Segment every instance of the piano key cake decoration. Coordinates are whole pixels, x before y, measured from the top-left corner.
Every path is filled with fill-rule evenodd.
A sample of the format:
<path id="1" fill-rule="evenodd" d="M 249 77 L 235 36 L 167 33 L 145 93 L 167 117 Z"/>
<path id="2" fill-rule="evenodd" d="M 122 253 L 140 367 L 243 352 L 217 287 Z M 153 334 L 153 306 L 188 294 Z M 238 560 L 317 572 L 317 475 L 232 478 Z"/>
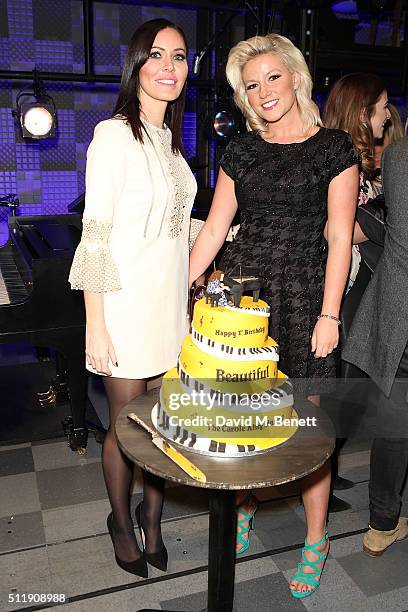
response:
<path id="1" fill-rule="evenodd" d="M 153 408 L 152 420 L 159 433 L 174 443 L 199 453 L 220 457 L 240 457 L 265 452 L 283 443 L 296 432 L 297 415 L 293 407 L 293 390 L 290 381 L 278 368 L 279 350 L 277 343 L 268 336 L 269 306 L 259 298 L 260 282 L 255 276 L 239 277 L 236 281 L 241 287 L 233 294 L 234 279 L 218 275 L 210 281 L 205 297 L 195 304 L 191 333 L 183 341 L 177 365 L 164 375 L 160 396 L 160 402 Z M 252 292 L 252 296 L 242 295 L 241 290 Z"/>

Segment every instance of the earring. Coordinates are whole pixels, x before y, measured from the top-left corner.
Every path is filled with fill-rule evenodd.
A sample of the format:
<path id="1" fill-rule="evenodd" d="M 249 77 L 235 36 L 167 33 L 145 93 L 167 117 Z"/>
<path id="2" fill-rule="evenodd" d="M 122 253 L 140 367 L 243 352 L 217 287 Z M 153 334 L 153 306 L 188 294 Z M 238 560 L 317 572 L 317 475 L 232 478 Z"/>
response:
<path id="1" fill-rule="evenodd" d="M 294 92 L 297 92 L 298 88 L 298 86 L 294 86 Z"/>

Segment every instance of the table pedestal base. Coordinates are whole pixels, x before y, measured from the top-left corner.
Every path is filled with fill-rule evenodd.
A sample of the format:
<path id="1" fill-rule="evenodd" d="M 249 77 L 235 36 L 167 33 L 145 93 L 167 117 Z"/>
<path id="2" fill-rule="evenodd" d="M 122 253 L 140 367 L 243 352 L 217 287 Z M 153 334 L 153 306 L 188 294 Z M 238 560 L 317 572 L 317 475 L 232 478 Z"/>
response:
<path id="1" fill-rule="evenodd" d="M 236 490 L 210 490 L 209 503 L 209 537 L 208 560 L 208 588 L 207 609 L 200 612 L 232 612 L 233 608 L 235 568 L 236 514 L 235 510 L 236 502 Z M 137 612 L 162 612 L 157 609 L 142 609 Z"/>
<path id="2" fill-rule="evenodd" d="M 211 490 L 210 495 L 209 541 L 208 562 L 208 612 L 232 612 L 233 608 L 235 565 L 236 515 L 235 509 L 236 503 L 236 490 Z"/>

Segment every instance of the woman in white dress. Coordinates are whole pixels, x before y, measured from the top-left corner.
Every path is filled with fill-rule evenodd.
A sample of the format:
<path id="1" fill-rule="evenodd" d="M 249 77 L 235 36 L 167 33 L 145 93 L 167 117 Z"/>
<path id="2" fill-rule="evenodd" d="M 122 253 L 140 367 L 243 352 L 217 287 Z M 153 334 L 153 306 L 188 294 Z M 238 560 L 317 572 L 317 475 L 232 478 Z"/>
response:
<path id="1" fill-rule="evenodd" d="M 145 535 L 145 549 L 142 555 L 136 539 L 130 514 L 130 494 L 133 466 L 118 448 L 113 428 L 117 416 L 122 407 L 146 390 L 146 379 L 159 375 L 174 366 L 187 326 L 188 254 L 189 218 L 196 190 L 195 180 L 183 156 L 181 134 L 188 68 L 186 38 L 181 29 L 165 19 L 155 19 L 140 26 L 132 36 L 124 66 L 118 100 L 112 118 L 98 124 L 88 150 L 86 180 L 86 195 L 82 239 L 75 255 L 70 275 L 71 287 L 84 290 L 87 328 L 86 345 L 86 363 L 89 370 L 103 375 L 110 408 L 110 425 L 104 441 L 102 457 L 104 475 L 112 510 L 107 522 L 114 547 L 116 561 L 124 570 L 145 577 L 148 573 L 146 561 L 162 570 L 167 569 L 167 552 L 162 540 L 160 524 L 165 481 L 144 471 L 144 500 L 136 510 L 136 518 Z"/>

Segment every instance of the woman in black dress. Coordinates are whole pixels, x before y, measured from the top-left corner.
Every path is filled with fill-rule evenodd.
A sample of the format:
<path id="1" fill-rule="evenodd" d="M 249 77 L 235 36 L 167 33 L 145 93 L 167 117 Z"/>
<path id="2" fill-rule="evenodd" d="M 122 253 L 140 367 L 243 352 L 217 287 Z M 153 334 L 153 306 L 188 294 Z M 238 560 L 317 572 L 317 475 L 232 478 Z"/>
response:
<path id="1" fill-rule="evenodd" d="M 230 52 L 227 67 L 227 77 L 234 91 L 234 100 L 245 116 L 250 131 L 239 135 L 230 142 L 222 159 L 211 211 L 192 251 L 190 263 L 190 279 L 191 283 L 207 269 L 222 245 L 238 207 L 240 211 L 241 226 L 236 238 L 226 250 L 220 266 L 227 274 L 241 265 L 257 269 L 263 285 L 263 298 L 270 306 L 270 335 L 280 343 L 280 367 L 284 373 L 306 385 L 308 395 L 316 402 L 329 379 L 335 377 L 340 303 L 348 275 L 358 186 L 358 158 L 349 136 L 342 131 L 322 129 L 318 109 L 311 99 L 312 81 L 302 53 L 285 37 L 271 34 L 240 42 Z M 291 581 L 291 594 L 302 599 L 317 589 L 329 545 L 326 530 L 327 509 L 330 486 L 330 467 L 328 463 L 303 480 L 302 492 L 307 522 L 307 534 L 304 562 Z M 241 498 L 238 516 L 240 552 L 248 547 L 248 531 L 256 506 L 253 500 Z M 323 231 L 328 222 L 328 255 L 324 247 Z"/>

